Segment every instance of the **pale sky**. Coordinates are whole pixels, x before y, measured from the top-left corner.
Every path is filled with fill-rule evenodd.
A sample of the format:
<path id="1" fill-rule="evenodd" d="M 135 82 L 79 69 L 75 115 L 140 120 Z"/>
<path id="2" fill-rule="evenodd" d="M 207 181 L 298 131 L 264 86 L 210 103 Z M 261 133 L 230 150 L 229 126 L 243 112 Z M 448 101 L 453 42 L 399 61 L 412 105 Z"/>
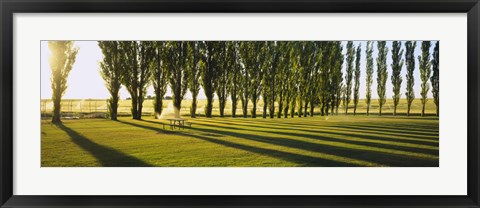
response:
<path id="1" fill-rule="evenodd" d="M 75 44 L 79 49 L 75 63 L 72 70 L 69 75 L 67 83 L 68 87 L 63 98 L 68 99 L 108 99 L 110 96 L 106 88 L 104 81 L 100 75 L 99 63 L 102 59 L 103 55 L 96 41 L 76 41 Z M 41 41 L 41 99 L 50 99 L 52 96 L 51 84 L 50 80 L 51 72 L 50 66 L 48 60 L 50 53 L 48 46 L 48 41 Z M 365 82 L 366 70 L 366 45 L 367 41 L 353 41 L 356 48 L 360 43 L 362 44 L 360 90 L 360 99 L 365 98 L 365 90 L 366 86 Z M 387 56 L 387 68 L 388 76 L 386 97 L 391 98 L 393 94 L 391 80 L 391 49 L 392 41 L 387 41 L 387 46 L 389 50 Z M 376 42 L 374 42 L 373 50 L 374 66 L 374 72 L 372 88 L 372 98 L 378 98 L 376 90 L 376 58 L 378 54 Z M 416 98 L 420 98 L 420 75 L 418 67 L 418 60 L 416 59 L 416 66 L 414 74 L 415 80 L 414 90 Z M 404 63 L 402 70 L 402 85 L 401 90 L 402 98 L 405 98 L 406 77 L 406 68 Z M 125 99 L 130 96 L 123 85 L 120 91 L 120 99 Z M 415 57 L 421 54 L 421 41 L 418 41 L 415 51 Z M 153 95 L 153 87 L 147 88 L 147 95 Z M 207 99 L 201 89 L 198 99 Z M 346 41 L 342 41 L 344 55 L 346 51 Z M 431 54 L 432 54 L 436 41 L 432 41 Z M 191 93 L 186 93 L 186 99 L 191 99 Z M 167 96 L 171 96 L 171 90 L 168 88 Z M 344 61 L 343 69 L 345 75 L 345 67 L 346 61 Z M 402 41 L 402 47 L 405 51 L 404 41 Z M 431 91 L 427 97 L 432 97 Z"/>

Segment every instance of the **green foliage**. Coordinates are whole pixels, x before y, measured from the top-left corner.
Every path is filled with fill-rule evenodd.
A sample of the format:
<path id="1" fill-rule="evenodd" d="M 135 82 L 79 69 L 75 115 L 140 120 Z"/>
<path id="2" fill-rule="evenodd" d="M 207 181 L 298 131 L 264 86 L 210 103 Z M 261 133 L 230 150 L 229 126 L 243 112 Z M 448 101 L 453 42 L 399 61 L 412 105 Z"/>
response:
<path id="1" fill-rule="evenodd" d="M 422 105 L 422 111 L 421 115 L 424 116 L 425 106 L 426 102 L 428 101 L 427 94 L 430 88 L 428 81 L 430 79 L 431 73 L 430 49 L 431 43 L 430 41 L 429 41 L 422 41 L 422 47 L 421 45 L 422 55 L 418 57 L 420 74 L 421 84 L 421 93 L 422 99 L 421 97 Z"/>
<path id="2" fill-rule="evenodd" d="M 68 76 L 71 71 L 76 59 L 77 54 L 79 49 L 76 47 L 74 47 L 74 41 L 49 41 L 48 44 L 51 54 L 49 58 L 49 63 L 52 71 L 51 78 L 52 98 L 54 105 L 52 123 L 58 124 L 61 123 L 61 99 L 65 92 L 67 88 L 67 82 Z"/>
<path id="3" fill-rule="evenodd" d="M 367 55 L 366 62 L 366 98 L 365 100 L 367 105 L 367 109 L 366 114 L 369 115 L 370 106 L 371 102 L 371 88 L 373 81 L 374 66 L 373 51 L 373 43 L 372 41 L 368 41 L 367 43 L 366 50 L 366 57 Z"/>
<path id="4" fill-rule="evenodd" d="M 403 49 L 401 49 L 401 45 L 402 45 L 400 41 L 393 41 L 392 46 L 392 65 L 391 63 L 392 70 L 392 74 L 391 79 L 393 87 L 394 112 L 394 116 L 396 115 L 396 111 L 401 95 L 400 90 L 402 81 L 401 72 L 403 65 L 404 62 L 402 58 L 403 54 Z"/>
<path id="5" fill-rule="evenodd" d="M 340 104 L 342 100 L 341 96 L 342 92 L 343 84 L 343 77 L 342 66 L 344 62 L 344 56 L 342 53 L 343 48 L 340 41 L 335 41 L 333 45 L 333 49 L 332 51 L 330 63 L 332 68 L 331 69 L 332 76 L 331 89 L 331 105 L 330 105 L 332 115 L 334 112 L 334 107 L 336 110 L 336 114 L 338 114 L 338 109 Z"/>
<path id="6" fill-rule="evenodd" d="M 387 59 L 388 49 L 386 46 L 386 41 L 377 41 L 378 56 L 377 59 L 377 89 L 379 105 L 379 115 L 382 115 L 382 108 L 386 101 L 386 95 L 385 97 L 386 89 L 386 83 L 388 75 L 387 68 Z"/>
<path id="7" fill-rule="evenodd" d="M 99 63 L 100 67 L 100 73 L 105 82 L 107 89 L 110 93 L 110 97 L 108 101 L 108 109 L 111 120 L 117 120 L 117 116 L 119 97 L 119 91 L 121 87 L 121 82 L 123 75 L 123 71 L 121 55 L 121 50 L 120 45 L 118 41 L 98 41 L 98 44 L 102 52 L 103 56 L 103 60 Z"/>
<path id="8" fill-rule="evenodd" d="M 355 64 L 355 72 L 354 74 L 355 78 L 354 91 L 354 115 L 356 114 L 357 106 L 359 101 L 359 97 L 360 79 L 360 74 L 361 70 L 360 66 L 361 54 L 361 42 L 357 47 L 356 53 Z"/>
<path id="9" fill-rule="evenodd" d="M 198 41 L 192 41 L 188 42 L 190 58 L 189 59 L 189 65 L 186 69 L 188 78 L 188 89 L 190 90 L 192 97 L 192 104 L 190 108 L 190 113 L 192 118 L 196 117 L 197 102 L 197 98 L 200 90 L 201 83 L 200 78 L 201 80 L 201 72 L 205 70 L 205 64 L 203 58 L 204 54 L 205 46 L 204 42 Z"/>
<path id="10" fill-rule="evenodd" d="M 266 41 L 245 41 L 240 43 L 240 49 L 241 59 L 242 63 L 245 68 L 245 81 L 247 85 L 248 90 L 245 90 L 244 99 L 248 100 L 247 97 L 252 100 L 253 106 L 251 113 L 253 118 L 257 117 L 256 116 L 256 108 L 258 99 L 260 95 L 261 89 L 261 82 L 263 78 L 264 73 L 262 69 L 266 58 Z M 245 112 L 244 110 L 244 117 L 246 117 Z"/>
<path id="11" fill-rule="evenodd" d="M 345 112 L 347 115 L 348 111 L 348 106 L 351 100 L 352 88 L 352 80 L 354 75 L 353 73 L 354 69 L 354 65 L 353 65 L 355 58 L 355 48 L 353 44 L 353 41 L 348 41 L 346 47 L 347 50 L 346 55 L 346 73 L 345 78 L 346 86 L 345 105 Z"/>
<path id="12" fill-rule="evenodd" d="M 155 118 L 159 119 L 162 113 L 163 105 L 163 98 L 167 92 L 168 80 L 168 69 L 165 64 L 166 60 L 165 56 L 168 55 L 166 49 L 166 43 L 162 41 L 157 41 L 154 46 L 155 48 L 155 58 L 153 62 L 152 75 L 152 83 L 154 91 L 155 97 L 153 102 L 155 114 Z"/>
<path id="13" fill-rule="evenodd" d="M 411 104 L 415 98 L 414 91 L 413 86 L 414 88 L 414 80 L 415 60 L 415 55 L 416 41 L 406 41 L 405 46 L 406 50 L 405 57 L 405 62 L 407 70 L 406 79 L 407 83 L 406 88 L 406 96 L 408 105 L 407 110 L 407 115 L 410 115 Z"/>
<path id="14" fill-rule="evenodd" d="M 430 79 L 432 86 L 432 93 L 434 98 L 434 102 L 436 105 L 436 113 L 438 117 L 439 115 L 439 41 L 437 41 L 434 48 L 433 57 L 431 62 L 433 73 L 432 77 Z"/>
<path id="15" fill-rule="evenodd" d="M 232 63 L 231 64 L 229 82 L 231 84 L 227 85 L 228 94 L 230 94 L 232 105 L 231 109 L 231 113 L 232 117 L 236 117 L 236 112 L 238 100 L 241 93 L 241 86 L 243 76 L 242 75 L 242 69 L 239 63 L 239 56 L 238 52 L 239 42 L 235 41 L 232 41 L 229 46 L 230 48 L 228 55 Z"/>
<path id="16" fill-rule="evenodd" d="M 206 117 L 211 117 L 212 113 L 214 92 L 216 88 L 216 79 L 217 73 L 216 71 L 218 67 L 218 58 L 220 51 L 219 47 L 218 42 L 214 41 L 205 41 L 205 51 L 203 60 L 205 64 L 205 68 L 201 71 L 202 85 L 205 95 L 207 99 L 207 104 L 205 108 L 205 113 Z"/>
<path id="17" fill-rule="evenodd" d="M 181 103 L 187 91 L 188 85 L 188 74 L 186 68 L 190 67 L 189 66 L 189 60 L 191 57 L 188 48 L 188 42 L 184 41 L 168 41 L 167 44 L 167 53 L 166 60 L 167 58 L 168 77 L 169 83 L 172 90 L 173 98 L 173 103 L 175 115 L 177 117 L 179 116 L 179 112 L 181 107 Z"/>

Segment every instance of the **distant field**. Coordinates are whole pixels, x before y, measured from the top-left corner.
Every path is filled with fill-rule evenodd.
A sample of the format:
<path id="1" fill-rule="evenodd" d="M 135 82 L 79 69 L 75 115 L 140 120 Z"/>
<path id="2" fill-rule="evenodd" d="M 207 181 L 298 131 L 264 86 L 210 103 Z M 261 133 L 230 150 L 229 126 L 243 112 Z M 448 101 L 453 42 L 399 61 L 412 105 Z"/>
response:
<path id="1" fill-rule="evenodd" d="M 84 113 L 103 112 L 107 112 L 107 100 L 75 99 L 64 99 L 62 102 L 62 112 Z M 122 115 L 130 115 L 131 101 L 129 100 L 121 100 L 118 111 Z M 50 100 L 41 100 L 41 109 L 42 115 L 47 115 L 51 113 L 53 109 L 53 102 Z M 145 100 L 143 106 L 143 113 L 147 115 L 154 115 L 153 100 Z M 420 114 L 422 106 L 420 99 L 415 99 L 412 105 L 411 114 Z M 189 115 L 190 113 L 191 100 L 183 100 L 182 105 L 181 114 L 185 115 Z M 388 99 L 382 111 L 385 114 L 393 114 L 393 99 Z M 405 114 L 407 110 L 407 103 L 406 99 L 401 99 L 397 111 L 400 114 Z M 435 114 L 435 105 L 432 99 L 429 99 L 426 106 L 426 114 Z M 204 115 L 204 108 L 206 105 L 206 100 L 198 100 L 197 114 Z M 366 107 L 365 100 L 360 100 L 358 105 L 357 112 L 358 113 L 362 114 L 366 112 Z M 370 109 L 370 113 L 377 114 L 378 112 L 378 100 L 372 100 Z M 213 115 L 219 115 L 218 104 L 218 100 L 215 100 L 213 106 Z M 257 114 L 261 116 L 263 108 L 263 102 L 260 100 L 257 105 Z M 228 101 L 225 111 L 226 116 L 231 115 L 231 103 L 232 102 Z M 164 109 L 173 108 L 171 104 L 172 100 L 166 100 L 163 105 Z M 237 116 L 242 113 L 240 101 L 237 107 Z M 353 100 L 349 106 L 349 113 L 353 113 Z M 338 112 L 344 112 L 344 106 L 342 104 Z M 317 107 L 314 112 L 318 114 L 321 110 Z M 251 101 L 249 104 L 249 110 L 253 107 Z M 279 106 L 277 102 L 275 106 Z"/>
<path id="2" fill-rule="evenodd" d="M 319 167 L 362 166 L 386 166 L 407 167 L 430 166 L 437 167 L 439 163 L 439 122 L 437 117 L 369 116 L 341 116 L 278 119 L 246 118 L 206 118 L 188 119 L 192 124 L 192 129 L 178 130 L 163 129 L 161 123 L 166 123 L 166 120 L 158 120 L 148 117 L 140 121 L 124 117 L 117 122 L 106 119 L 65 120 L 62 125 L 56 126 L 47 121 L 41 121 L 41 167 L 81 167 L 96 166 L 127 167 L 131 166 L 184 167 L 292 167 L 300 166 Z M 429 111 L 433 113 L 433 106 L 429 105 Z M 418 106 L 414 109 L 418 113 Z"/>

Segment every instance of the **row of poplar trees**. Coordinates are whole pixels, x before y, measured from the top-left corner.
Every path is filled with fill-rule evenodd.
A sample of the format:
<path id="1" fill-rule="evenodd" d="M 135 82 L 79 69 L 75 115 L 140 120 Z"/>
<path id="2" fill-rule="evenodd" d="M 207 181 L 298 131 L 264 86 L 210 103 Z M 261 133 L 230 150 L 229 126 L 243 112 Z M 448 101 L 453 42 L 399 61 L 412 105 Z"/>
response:
<path id="1" fill-rule="evenodd" d="M 132 107 L 131 111 L 133 119 L 141 119 L 143 103 L 148 85 L 153 85 L 155 95 L 154 102 L 155 114 L 157 118 L 162 114 L 162 100 L 167 91 L 167 87 L 171 87 L 174 108 L 178 112 L 187 91 L 191 93 L 193 101 L 190 108 L 192 117 L 196 116 L 198 94 L 201 87 L 207 99 L 205 110 L 206 117 L 211 117 L 215 93 L 218 99 L 220 115 L 223 118 L 227 100 L 231 100 L 231 117 L 237 117 L 236 112 L 239 104 L 244 117 L 257 117 L 257 103 L 261 98 L 263 102 L 263 118 L 286 117 L 314 115 L 314 108 L 319 105 L 321 115 L 338 114 L 339 105 L 344 101 L 345 113 L 349 111 L 349 105 L 353 100 L 353 113 L 356 114 L 359 97 L 361 58 L 361 45 L 355 47 L 352 41 L 347 42 L 345 55 L 341 41 L 98 41 L 104 57 L 100 64 L 102 76 L 111 95 L 108 102 L 111 119 L 116 120 L 120 86 L 125 86 L 131 96 Z M 402 81 L 401 71 L 405 62 L 407 71 L 406 76 L 406 97 L 408 105 L 407 114 L 409 116 L 414 94 L 414 78 L 416 41 L 405 41 L 406 52 L 403 57 L 402 41 L 392 41 L 391 81 L 393 86 L 394 116 L 401 97 L 400 88 Z M 423 41 L 421 47 L 422 54 L 418 56 L 421 84 L 422 117 L 424 115 L 430 81 L 438 116 L 439 68 L 439 41 L 435 46 L 432 59 L 430 53 L 431 41 Z M 379 101 L 379 116 L 386 101 L 387 63 L 388 48 L 385 41 L 376 41 L 378 53 L 376 60 L 378 103 Z M 366 48 L 366 91 L 367 116 L 370 112 L 374 68 L 373 51 L 373 41 L 368 41 Z M 248 102 L 254 105 L 248 113 Z M 342 70 L 345 61 L 345 76 Z"/>
<path id="2" fill-rule="evenodd" d="M 248 116 L 248 102 L 254 103 L 249 115 L 257 117 L 257 102 L 263 98 L 263 117 L 286 117 L 314 115 L 314 108 L 319 105 L 321 115 L 338 114 L 338 108 L 343 100 L 346 114 L 353 96 L 353 111 L 355 115 L 359 100 L 361 45 L 354 47 L 353 42 L 347 42 L 345 55 L 340 41 L 98 41 L 104 57 L 100 64 L 101 74 L 111 95 L 108 105 L 112 120 L 116 120 L 119 100 L 119 90 L 123 84 L 131 95 L 132 108 L 131 110 L 133 119 L 141 119 L 144 99 L 148 85 L 153 85 L 155 93 L 154 107 L 157 118 L 162 114 L 162 101 L 169 85 L 172 90 L 174 106 L 178 111 L 187 90 L 191 92 L 193 100 L 191 108 L 191 116 L 195 118 L 197 107 L 197 99 L 201 86 L 207 99 L 205 113 L 208 118 L 212 116 L 214 94 L 218 96 L 220 116 L 224 116 L 227 99 L 231 100 L 231 116 L 236 117 L 236 111 L 239 104 L 244 117 Z M 67 89 L 67 78 L 74 64 L 78 50 L 72 41 L 49 41 L 49 47 L 52 54 L 49 60 L 52 71 L 52 98 L 54 105 L 52 122 L 60 123 L 61 98 Z M 416 41 L 405 41 L 405 56 L 403 56 L 402 41 L 392 41 L 391 81 L 393 86 L 394 116 L 401 97 L 400 88 L 402 81 L 401 71 L 405 62 L 406 68 L 406 97 L 408 106 L 407 115 L 409 115 L 414 96 L 414 88 L 415 55 Z M 430 83 L 437 114 L 439 107 L 439 41 L 435 44 L 432 58 L 430 53 L 431 41 L 421 41 L 421 53 L 418 57 L 421 85 L 422 116 L 424 115 Z M 388 48 L 385 41 L 376 41 L 378 53 L 376 60 L 379 115 L 382 115 L 382 108 L 386 101 L 387 63 Z M 374 65 L 373 50 L 374 41 L 368 41 L 366 48 L 366 93 L 367 115 L 369 114 L 372 97 L 371 89 L 373 82 Z M 341 70 L 345 60 L 346 64 L 345 76 Z"/>

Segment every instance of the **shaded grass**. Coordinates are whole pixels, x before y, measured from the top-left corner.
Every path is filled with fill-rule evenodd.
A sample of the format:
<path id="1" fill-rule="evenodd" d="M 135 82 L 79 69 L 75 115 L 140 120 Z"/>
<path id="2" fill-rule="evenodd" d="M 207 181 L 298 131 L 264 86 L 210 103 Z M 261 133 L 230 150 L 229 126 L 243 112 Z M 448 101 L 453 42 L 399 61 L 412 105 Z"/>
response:
<path id="1" fill-rule="evenodd" d="M 416 167 L 424 166 L 437 167 L 439 163 L 438 119 L 411 117 L 334 116 L 329 118 L 317 116 L 316 117 L 280 119 L 210 118 L 187 119 L 193 124 L 193 129 L 175 130 L 163 129 L 161 123 L 166 121 L 147 118 L 141 121 L 122 118 L 118 122 L 98 119 L 66 121 L 60 126 L 51 125 L 47 122 L 42 122 L 42 167 L 70 166 L 77 167 L 97 166 L 142 167 L 154 166 L 171 167 L 285 167 L 301 166 L 314 167 L 377 166 Z"/>

